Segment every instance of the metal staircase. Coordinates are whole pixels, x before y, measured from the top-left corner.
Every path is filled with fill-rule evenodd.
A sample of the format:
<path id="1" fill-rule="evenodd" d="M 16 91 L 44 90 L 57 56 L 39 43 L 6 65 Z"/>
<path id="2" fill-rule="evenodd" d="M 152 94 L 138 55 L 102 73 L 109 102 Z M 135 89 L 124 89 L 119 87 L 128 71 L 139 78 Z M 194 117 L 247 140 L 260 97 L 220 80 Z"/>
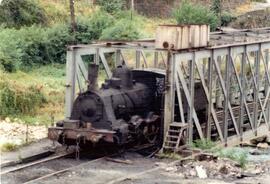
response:
<path id="1" fill-rule="evenodd" d="M 169 128 L 166 135 L 165 140 L 163 144 L 163 151 L 167 151 L 176 153 L 178 151 L 186 147 L 185 142 L 186 144 L 187 132 L 188 124 L 186 123 L 172 122 L 174 123 L 170 124 Z M 182 144 L 180 147 L 180 143 Z"/>

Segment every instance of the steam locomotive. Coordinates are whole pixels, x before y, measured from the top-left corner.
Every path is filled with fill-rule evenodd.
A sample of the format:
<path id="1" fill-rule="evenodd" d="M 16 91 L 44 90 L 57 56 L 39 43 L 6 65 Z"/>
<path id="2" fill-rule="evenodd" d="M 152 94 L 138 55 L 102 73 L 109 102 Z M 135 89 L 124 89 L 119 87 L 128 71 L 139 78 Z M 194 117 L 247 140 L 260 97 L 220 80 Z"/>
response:
<path id="1" fill-rule="evenodd" d="M 112 73 L 112 78 L 106 80 L 100 89 L 96 89 L 95 84 L 97 76 L 92 74 L 97 72 L 97 65 L 90 65 L 89 70 L 89 81 L 93 83 L 88 87 L 88 90 L 78 95 L 74 102 L 70 119 L 62 120 L 56 123 L 56 127 L 49 128 L 49 138 L 57 141 L 63 144 L 71 145 L 80 143 L 81 144 L 93 144 L 105 142 L 120 145 L 138 141 L 138 140 L 152 143 L 156 141 L 160 134 L 161 126 L 161 105 L 164 83 L 164 75 L 142 70 L 131 70 L 124 66 L 117 67 Z"/>
<path id="2" fill-rule="evenodd" d="M 159 140 L 162 140 L 163 126 L 162 122 L 163 106 L 162 108 L 165 85 L 165 74 L 159 71 L 141 70 L 140 69 L 134 70 L 128 69 L 125 65 L 117 67 L 113 72 L 112 78 L 105 80 L 100 89 L 96 89 L 96 84 L 98 69 L 97 65 L 93 64 L 89 66 L 89 74 L 88 79 L 89 83 L 88 90 L 78 95 L 73 104 L 71 118 L 57 122 L 56 127 L 49 127 L 49 138 L 57 141 L 62 144 L 71 145 L 85 145 L 101 143 L 110 143 L 120 145 L 137 142 L 142 142 L 155 143 Z M 205 112 L 207 102 L 203 92 L 203 88 L 200 82 L 196 82 L 195 87 L 196 91 L 195 96 L 195 109 L 199 112 Z M 184 95 L 183 96 L 183 109 L 187 114 L 188 105 Z M 176 114 L 175 119 L 181 122 L 180 115 Z M 177 106 L 178 101 L 176 97 L 175 101 Z"/>

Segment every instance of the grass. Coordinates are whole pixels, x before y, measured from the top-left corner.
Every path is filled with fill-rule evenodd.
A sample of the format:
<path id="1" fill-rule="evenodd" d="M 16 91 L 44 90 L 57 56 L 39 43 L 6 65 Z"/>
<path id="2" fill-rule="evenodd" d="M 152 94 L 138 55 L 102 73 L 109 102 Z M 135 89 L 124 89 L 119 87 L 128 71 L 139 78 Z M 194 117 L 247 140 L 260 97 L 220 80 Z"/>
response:
<path id="1" fill-rule="evenodd" d="M 166 153 L 160 153 L 156 155 L 158 157 L 162 159 L 168 159 L 179 160 L 183 158 L 178 154 L 176 153 L 171 153 L 170 152 Z"/>
<path id="2" fill-rule="evenodd" d="M 4 76 L 8 79 L 8 83 L 12 84 L 16 84 L 17 88 L 26 88 L 26 90 L 28 86 L 37 86 L 37 88 L 41 89 L 43 94 L 45 95 L 46 101 L 40 108 L 36 109 L 35 114 L 20 114 L 16 113 L 15 115 L 7 115 L 12 119 L 18 118 L 24 121 L 25 123 L 46 125 L 51 124 L 53 116 L 55 120 L 62 119 L 64 114 L 63 109 L 64 109 L 65 75 L 65 65 L 55 64 L 51 65 L 43 66 L 38 68 L 34 68 L 34 69 L 26 73 L 27 72 L 18 71 L 14 73 L 5 73 Z"/>
<path id="3" fill-rule="evenodd" d="M 7 142 L 1 143 L 0 146 L 0 152 L 9 152 L 16 151 L 21 148 L 21 147 L 26 146 L 32 143 L 34 141 L 27 141 L 29 142 L 22 141 L 21 143 Z M 19 156 L 20 158 L 20 155 Z"/>
<path id="4" fill-rule="evenodd" d="M 225 148 L 218 151 L 216 153 L 217 156 L 230 159 L 235 161 L 239 164 L 241 168 L 245 168 L 246 165 L 248 161 L 247 162 L 247 158 L 248 154 L 247 151 L 243 150 L 240 148 L 235 147 L 233 148 Z"/>
<path id="5" fill-rule="evenodd" d="M 20 146 L 14 143 L 8 142 L 1 144 L 0 147 L 0 151 L 7 152 L 9 152 L 17 150 L 19 147 Z"/>
<path id="6" fill-rule="evenodd" d="M 63 23 L 70 20 L 69 3 L 68 1 L 62 2 L 64 1 L 45 0 L 47 1 L 41 0 L 39 0 L 39 3 L 45 10 L 46 15 L 49 17 L 49 24 L 53 25 L 53 24 L 61 22 Z M 86 0 L 82 0 L 75 3 L 75 8 L 76 16 L 88 16 L 92 14 L 98 8 L 94 7 Z"/>
<path id="7" fill-rule="evenodd" d="M 199 139 L 197 141 L 196 139 L 193 143 L 193 147 L 198 148 L 204 150 L 209 150 L 215 147 L 216 145 L 213 141 L 206 139 L 203 140 Z"/>
<path id="8" fill-rule="evenodd" d="M 241 168 L 245 168 L 246 165 L 248 161 L 247 160 L 248 153 L 244 150 L 240 148 L 235 147 L 231 148 L 223 148 L 217 147 L 217 146 L 214 141 L 213 143 L 211 140 L 204 139 L 206 140 L 198 140 L 194 141 L 193 146 L 193 147 L 197 148 L 210 152 L 219 157 L 223 158 L 227 158 L 231 160 L 235 161 L 239 164 Z"/>

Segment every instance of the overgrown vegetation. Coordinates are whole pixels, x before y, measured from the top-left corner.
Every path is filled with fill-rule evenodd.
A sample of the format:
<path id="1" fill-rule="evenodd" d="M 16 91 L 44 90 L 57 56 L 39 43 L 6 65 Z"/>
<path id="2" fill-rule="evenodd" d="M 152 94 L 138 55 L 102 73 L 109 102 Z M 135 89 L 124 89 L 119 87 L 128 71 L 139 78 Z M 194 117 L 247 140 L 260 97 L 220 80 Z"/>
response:
<path id="1" fill-rule="evenodd" d="M 100 38 L 102 34 L 103 30 L 105 30 L 110 27 L 114 25 L 115 20 L 114 17 L 104 12 L 100 11 L 95 13 L 89 18 L 90 17 L 78 17 L 77 25 L 76 42 L 79 43 L 88 43 L 92 40 L 96 40 Z"/>
<path id="2" fill-rule="evenodd" d="M 66 46 L 73 41 L 73 37 L 70 28 L 69 24 L 58 24 L 48 28 L 42 28 L 41 26 L 35 25 L 30 27 L 26 27 L 16 30 L 12 28 L 6 29 L 1 29 L 0 32 L 1 41 L 0 44 L 0 64 L 6 71 L 11 72 L 17 69 L 28 69 L 36 65 L 41 65 L 53 63 L 65 63 Z M 99 39 L 102 33 L 102 31 L 113 24 L 113 18 L 108 15 L 104 13 L 99 12 L 94 14 L 90 17 L 80 18 L 78 20 L 78 30 L 75 36 L 77 43 L 90 43 L 92 40 Z"/>
<path id="3" fill-rule="evenodd" d="M 7 152 L 14 151 L 18 149 L 19 147 L 20 146 L 16 144 L 11 142 L 7 142 L 0 145 L 0 151 Z"/>
<path id="4" fill-rule="evenodd" d="M 218 16 L 221 14 L 222 8 L 221 0 L 214 0 L 212 1 L 211 10 Z"/>
<path id="5" fill-rule="evenodd" d="M 4 118 L 8 116 L 10 119 L 14 119 L 18 118 L 24 122 L 31 124 L 48 124 L 52 123 L 51 118 L 59 119 L 63 118 L 63 113 L 65 74 L 65 65 L 53 64 L 52 65 L 48 65 L 37 68 L 33 68 L 30 72 L 25 73 L 25 72 L 18 71 L 13 73 L 4 73 L 0 70 L 0 92 L 1 96 L 0 101 L 0 117 Z M 17 99 L 21 100 L 25 100 L 24 104 L 17 102 Z M 4 93 L 1 92 L 4 90 Z M 13 100 L 16 99 L 16 102 Z M 9 104 L 5 103 L 9 102 Z M 14 121 L 18 122 L 17 120 Z"/>
<path id="6" fill-rule="evenodd" d="M 236 19 L 236 17 L 231 13 L 222 11 L 222 4 L 221 0 L 213 0 L 212 2 L 211 9 L 215 14 L 218 18 L 219 22 L 218 21 L 219 26 L 228 26 L 229 24 L 230 23 Z"/>
<path id="7" fill-rule="evenodd" d="M 193 147 L 198 148 L 204 150 L 209 150 L 215 147 L 216 145 L 214 142 L 208 139 L 197 139 L 199 140 L 195 140 L 193 143 Z"/>
<path id="8" fill-rule="evenodd" d="M 1 4 L 0 5 L 0 24 L 1 24 L 6 27 L 12 27 L 19 28 L 23 26 L 30 26 L 34 24 L 45 24 L 47 21 L 45 14 L 44 9 L 39 6 L 36 1 L 32 0 L 3 0 Z"/>
<path id="9" fill-rule="evenodd" d="M 247 160 L 248 152 L 242 149 L 236 147 L 232 148 L 223 148 L 217 147 L 216 143 L 211 141 L 212 140 L 204 139 L 206 140 L 197 139 L 199 140 L 195 140 L 193 144 L 193 147 L 201 149 L 214 154 L 222 158 L 227 158 L 237 162 L 240 166 L 240 167 L 245 168 L 246 165 L 248 161 Z"/>
<path id="10" fill-rule="evenodd" d="M 160 153 L 156 155 L 158 157 L 162 159 L 167 159 L 180 160 L 182 157 L 177 153 L 173 153 L 167 152 L 169 153 Z"/>
<path id="11" fill-rule="evenodd" d="M 97 2 L 101 7 L 101 9 L 111 14 L 114 14 L 120 12 L 122 10 L 123 10 L 125 2 L 124 0 L 97 0 Z"/>
<path id="12" fill-rule="evenodd" d="M 130 20 L 131 19 L 120 19 L 115 25 L 111 27 L 109 27 L 103 31 L 100 39 L 111 40 L 134 40 L 140 38 L 140 33 L 138 29 L 138 25 Z"/>
<path id="13" fill-rule="evenodd" d="M 247 152 L 243 150 L 241 150 L 237 148 L 229 148 L 225 149 L 222 149 L 215 153 L 220 157 L 228 158 L 237 162 L 240 166 L 240 167 L 245 168 L 246 165 L 248 161 L 247 160 L 248 152 Z"/>
<path id="14" fill-rule="evenodd" d="M 66 46 L 72 43 L 87 44 L 94 40 L 102 39 L 115 40 L 130 40 L 139 38 L 141 35 L 137 25 L 139 19 L 134 18 L 134 22 L 124 17 L 125 13 L 118 12 L 118 14 L 113 16 L 103 11 L 97 11 L 89 16 L 77 16 L 77 31 L 74 37 L 69 23 L 58 23 L 45 28 L 40 25 L 32 25 L 27 27 L 23 27 L 19 29 L 0 27 L 0 35 L 1 39 L 0 46 L 0 67 L 6 71 L 13 72 L 17 69 L 28 70 L 35 66 L 44 65 L 54 63 L 64 63 L 66 56 Z"/>
<path id="15" fill-rule="evenodd" d="M 176 20 L 178 24 L 209 24 L 211 29 L 211 30 L 215 30 L 217 28 L 218 24 L 218 18 L 214 12 L 208 9 L 208 8 L 201 5 L 195 4 L 186 0 L 185 0 L 176 8 L 174 9 L 173 14 L 173 15 Z"/>
<path id="16" fill-rule="evenodd" d="M 236 18 L 233 14 L 232 14 L 228 12 L 224 12 L 221 14 L 220 21 L 220 25 L 223 26 L 227 26 L 232 22 L 237 19 Z"/>
<path id="17" fill-rule="evenodd" d="M 1 75 L 1 78 L 3 78 L 0 82 L 0 116 L 5 116 L 17 114 L 24 114 L 33 115 L 35 114 L 37 109 L 43 105 L 46 101 L 45 97 L 40 88 L 36 86 L 31 86 L 23 88 L 22 87 L 21 85 L 19 86 L 15 83 L 10 82 L 4 75 Z"/>

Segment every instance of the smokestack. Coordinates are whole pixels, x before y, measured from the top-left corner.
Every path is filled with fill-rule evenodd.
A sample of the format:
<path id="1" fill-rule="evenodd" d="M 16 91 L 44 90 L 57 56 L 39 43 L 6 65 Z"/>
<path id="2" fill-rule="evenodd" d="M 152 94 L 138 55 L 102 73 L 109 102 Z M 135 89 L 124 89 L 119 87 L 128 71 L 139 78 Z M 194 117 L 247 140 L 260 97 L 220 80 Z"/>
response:
<path id="1" fill-rule="evenodd" d="M 98 85 L 97 84 L 98 73 L 99 69 L 99 65 L 93 64 L 89 64 L 88 69 L 88 90 L 96 90 Z"/>

